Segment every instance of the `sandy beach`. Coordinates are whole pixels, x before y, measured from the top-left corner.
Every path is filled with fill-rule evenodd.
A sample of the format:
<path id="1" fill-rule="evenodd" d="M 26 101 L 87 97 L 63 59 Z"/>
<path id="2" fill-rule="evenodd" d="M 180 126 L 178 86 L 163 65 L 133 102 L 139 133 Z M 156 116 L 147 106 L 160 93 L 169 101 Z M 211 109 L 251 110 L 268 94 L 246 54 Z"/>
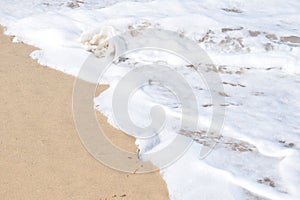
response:
<path id="1" fill-rule="evenodd" d="M 40 65 L 28 55 L 36 48 L 20 43 L 11 43 L 11 37 L 3 35 L 3 28 L 0 28 L 0 82 L 1 86 L 0 117 L 1 124 L 0 129 L 0 199 L 102 199 L 168 199 L 168 192 L 164 181 L 158 172 L 145 174 L 128 174 L 113 170 L 103 165 L 92 157 L 81 144 L 74 125 L 72 114 L 72 93 L 74 78 L 62 73 Z M 101 124 L 112 133 L 111 139 L 123 148 L 132 151 L 136 150 L 134 139 L 108 125 L 104 116 L 97 114 Z"/>
<path id="2" fill-rule="evenodd" d="M 21 199 L 98 199 L 158 200 L 162 199 L 181 200 L 266 200 L 300 200 L 300 146 L 300 20 L 300 0 L 274 1 L 211 0 L 207 1 L 187 0 L 182 1 L 150 0 L 34 0 L 30 1 L 0 0 L 0 82 L 1 86 L 0 117 L 0 200 Z"/>

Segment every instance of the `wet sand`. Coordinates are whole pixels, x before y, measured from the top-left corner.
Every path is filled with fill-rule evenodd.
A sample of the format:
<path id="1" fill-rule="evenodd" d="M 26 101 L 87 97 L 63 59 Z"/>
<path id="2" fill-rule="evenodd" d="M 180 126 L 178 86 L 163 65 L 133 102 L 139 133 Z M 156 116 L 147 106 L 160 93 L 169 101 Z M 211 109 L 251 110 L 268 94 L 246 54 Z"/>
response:
<path id="1" fill-rule="evenodd" d="M 113 170 L 103 165 L 92 157 L 82 145 L 75 128 L 72 113 L 72 93 L 74 78 L 62 73 L 40 65 L 28 56 L 35 48 L 24 44 L 11 42 L 11 37 L 3 35 L 3 30 L 0 26 L 0 92 L 1 96 L 0 107 L 0 199 L 93 199 L 97 200 L 112 199 L 168 199 L 168 192 L 165 183 L 158 172 L 143 174 L 129 174 Z M 110 138 L 118 145 L 130 151 L 136 151 L 133 138 L 115 129 L 108 124 L 105 117 L 98 113 L 98 118 L 103 127 L 111 132 Z"/>

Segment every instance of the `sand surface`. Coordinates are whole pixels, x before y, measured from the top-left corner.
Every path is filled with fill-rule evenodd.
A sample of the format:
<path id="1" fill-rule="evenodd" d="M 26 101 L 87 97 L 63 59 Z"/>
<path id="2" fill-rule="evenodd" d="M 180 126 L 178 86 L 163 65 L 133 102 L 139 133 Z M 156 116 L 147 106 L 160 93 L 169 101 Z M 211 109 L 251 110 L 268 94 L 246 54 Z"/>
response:
<path id="1" fill-rule="evenodd" d="M 93 199 L 97 200 L 112 199 L 168 199 L 168 193 L 165 183 L 158 172 L 143 174 L 128 174 L 113 170 L 101 164 L 90 155 L 82 145 L 75 129 L 72 114 L 72 93 L 74 78 L 57 71 L 42 66 L 28 56 L 36 48 L 20 43 L 12 43 L 10 37 L 2 35 L 3 30 L 0 26 L 0 92 L 1 96 L 0 109 L 0 199 Z M 111 132 L 110 138 L 118 145 L 130 151 L 135 151 L 134 139 L 108 125 L 104 116 L 98 114 L 98 118 L 103 127 Z"/>

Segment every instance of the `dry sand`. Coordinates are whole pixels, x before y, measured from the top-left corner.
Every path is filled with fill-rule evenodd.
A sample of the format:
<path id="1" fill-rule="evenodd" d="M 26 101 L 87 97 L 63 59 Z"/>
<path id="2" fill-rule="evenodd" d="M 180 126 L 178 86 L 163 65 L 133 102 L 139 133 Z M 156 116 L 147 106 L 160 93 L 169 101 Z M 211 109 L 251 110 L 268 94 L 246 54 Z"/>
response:
<path id="1" fill-rule="evenodd" d="M 35 48 L 24 44 L 11 42 L 11 38 L 2 34 L 3 30 L 0 26 L 0 92 L 1 96 L 0 107 L 0 199 L 104 199 L 168 199 L 168 193 L 165 183 L 158 172 L 145 174 L 128 174 L 113 170 L 101 164 L 88 153 L 82 145 L 75 129 L 72 114 L 72 89 L 75 78 L 42 66 L 28 56 Z M 135 151 L 134 139 L 108 125 L 104 116 L 97 114 L 101 124 L 113 134 L 109 137 L 117 144 L 130 151 Z"/>

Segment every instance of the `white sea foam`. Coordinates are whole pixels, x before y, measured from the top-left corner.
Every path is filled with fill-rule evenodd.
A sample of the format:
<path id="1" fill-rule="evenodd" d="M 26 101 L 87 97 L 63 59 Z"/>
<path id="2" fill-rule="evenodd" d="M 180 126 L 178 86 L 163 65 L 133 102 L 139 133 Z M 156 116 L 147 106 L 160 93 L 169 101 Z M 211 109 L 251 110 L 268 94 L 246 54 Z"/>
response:
<path id="1" fill-rule="evenodd" d="M 97 54 L 101 48 L 96 44 L 103 27 L 114 27 L 116 34 L 126 31 L 135 31 L 149 27 L 156 27 L 174 31 L 195 41 L 209 54 L 224 83 L 226 116 L 222 133 L 223 136 L 219 143 L 206 159 L 200 161 L 199 152 L 205 142 L 201 135 L 209 126 L 211 119 L 211 109 L 208 89 L 195 72 L 186 67 L 186 63 L 170 54 L 154 51 L 145 51 L 127 55 L 126 60 L 113 64 L 100 82 L 110 84 L 110 88 L 95 99 L 95 106 L 108 117 L 109 122 L 117 127 L 113 117 L 111 102 L 114 89 L 121 77 L 131 70 L 144 64 L 164 62 L 183 75 L 192 87 L 198 100 L 200 112 L 200 124 L 198 130 L 185 130 L 184 137 L 197 136 L 194 143 L 182 158 L 167 168 L 160 170 L 167 183 L 171 199 L 256 199 L 257 197 L 271 199 L 300 199 L 298 187 L 300 183 L 300 99 L 300 21 L 300 2 L 296 0 L 281 1 L 277 0 L 267 1 L 255 0 L 251 1 L 231 0 L 145 1 L 107 1 L 85 0 L 80 1 L 44 0 L 27 1 L 3 0 L 0 3 L 0 23 L 7 27 L 6 33 L 15 36 L 14 41 L 21 41 L 41 48 L 30 55 L 40 63 L 72 75 L 76 76 L 85 60 L 92 52 Z M 162 134 L 150 141 L 136 139 L 142 154 L 158 150 L 171 141 L 175 134 L 179 132 L 181 106 L 173 94 L 155 82 L 136 91 L 129 104 L 130 117 L 138 126 L 145 126 L 150 123 L 149 112 L 153 105 L 163 105 L 167 115 L 166 126 Z"/>

